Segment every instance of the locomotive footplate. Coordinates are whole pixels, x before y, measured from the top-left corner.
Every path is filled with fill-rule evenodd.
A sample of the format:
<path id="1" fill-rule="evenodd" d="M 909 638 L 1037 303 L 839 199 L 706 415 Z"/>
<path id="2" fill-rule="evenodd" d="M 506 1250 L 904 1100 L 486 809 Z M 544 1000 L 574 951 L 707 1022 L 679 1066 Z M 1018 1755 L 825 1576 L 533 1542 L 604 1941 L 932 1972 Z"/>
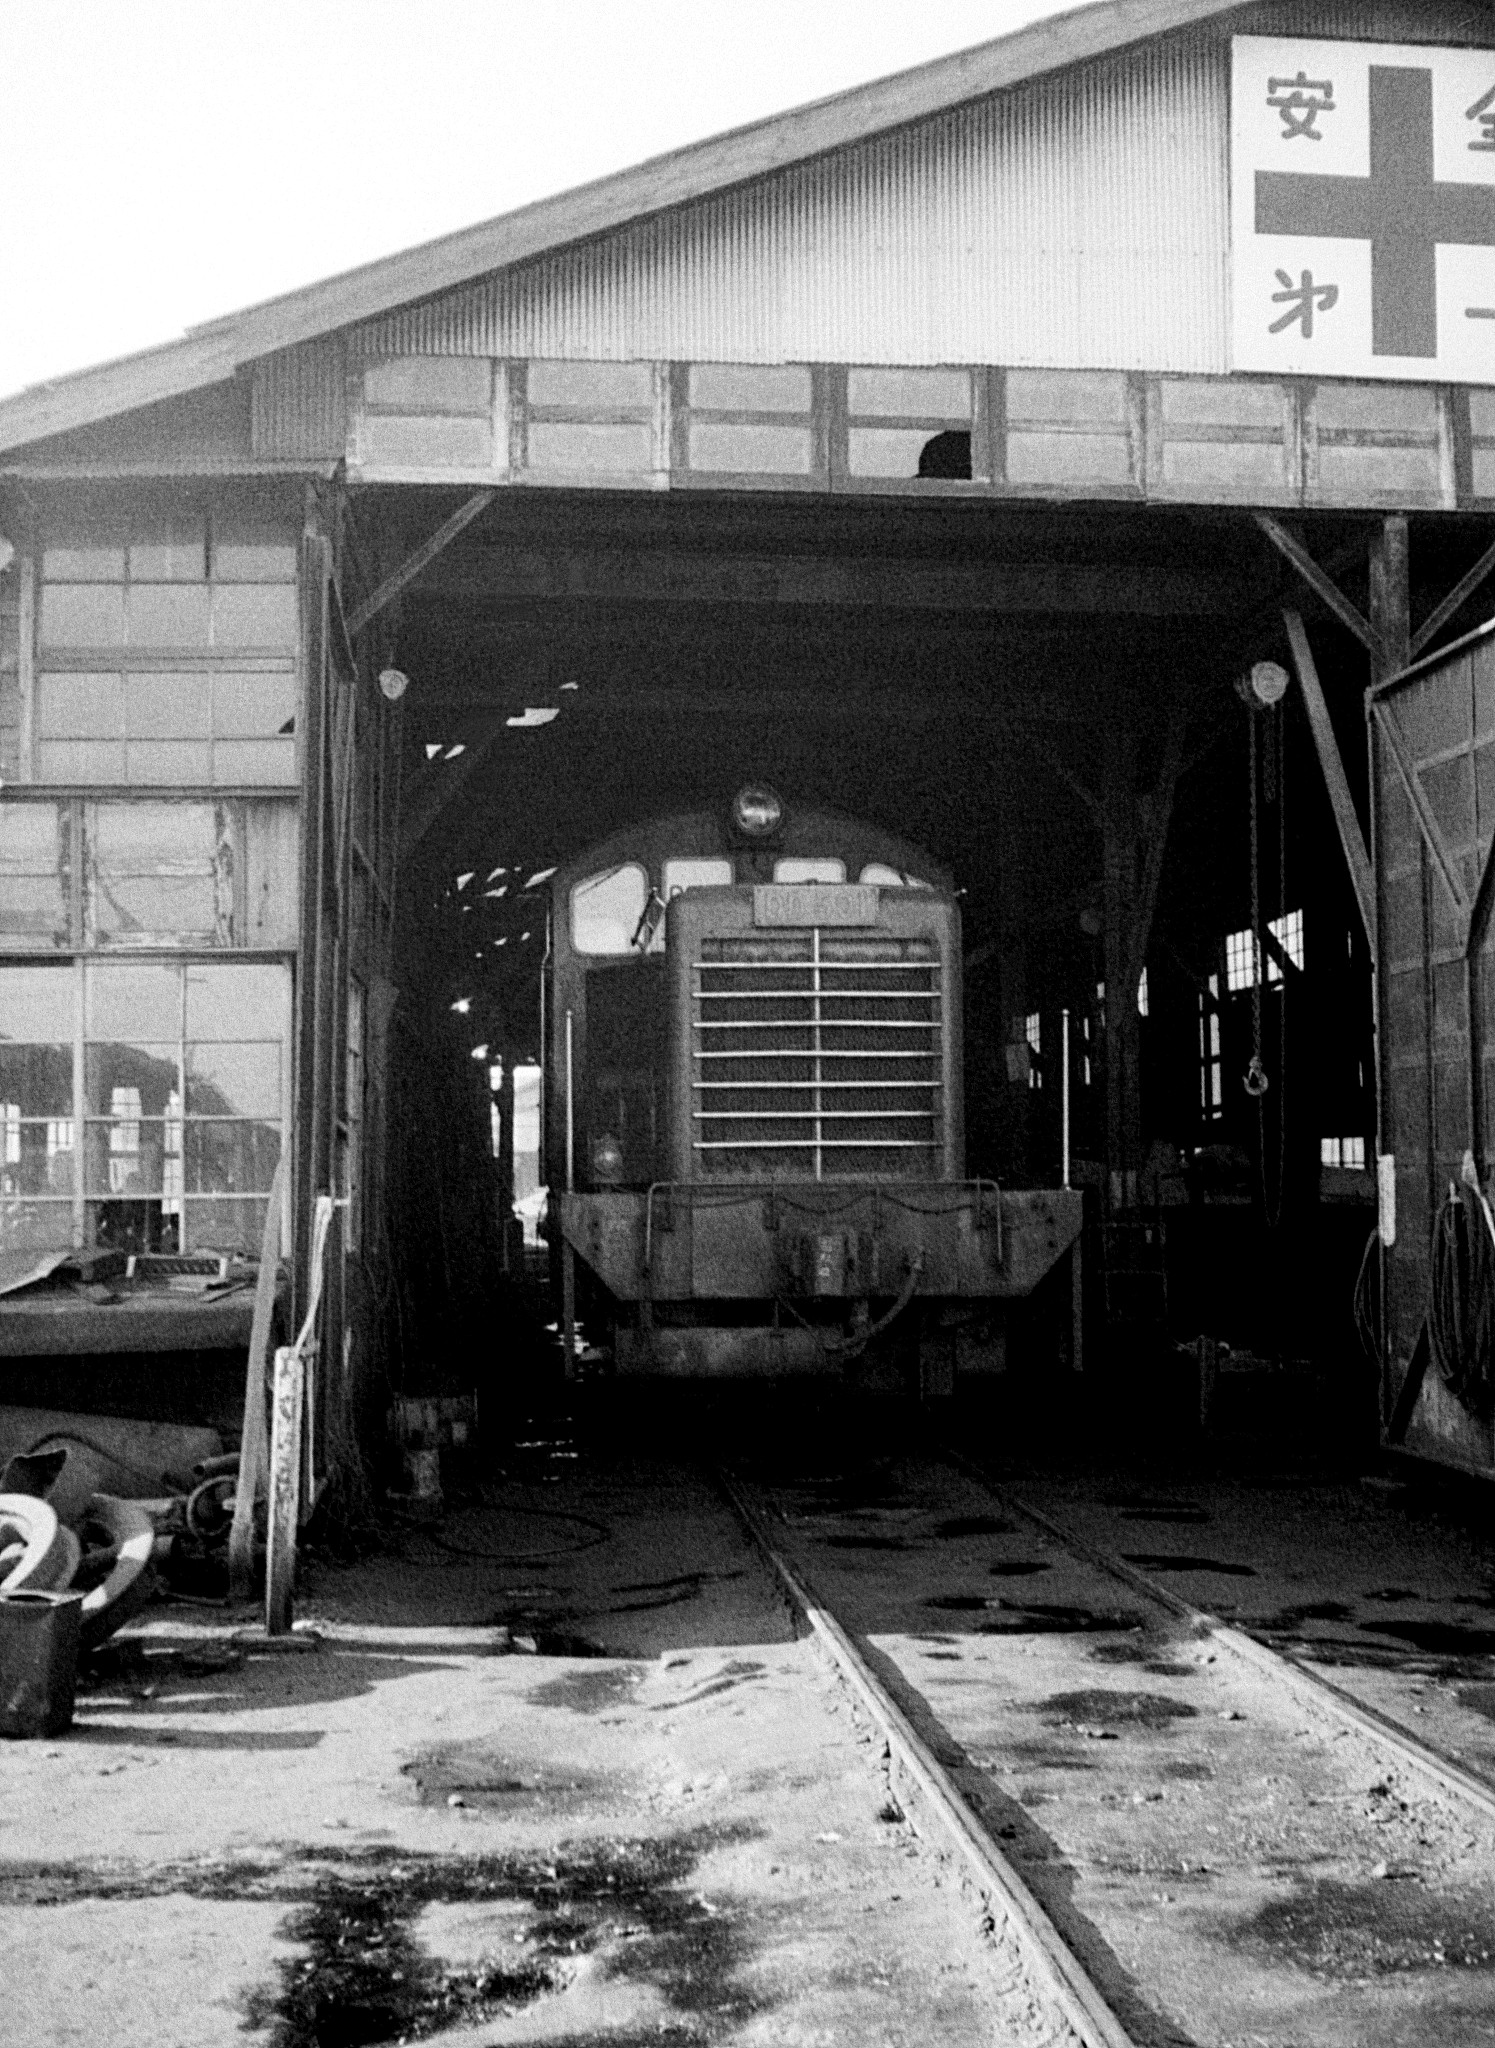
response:
<path id="1" fill-rule="evenodd" d="M 656 1306 L 719 1303 L 799 1306 L 844 1303 L 848 1312 L 879 1313 L 900 1302 L 1006 1301 L 1028 1295 L 1077 1241 L 1082 1223 L 1082 1197 L 1076 1190 L 1000 1190 L 991 1182 L 911 1182 L 874 1186 L 656 1184 L 652 1189 L 575 1192 L 560 1196 L 560 1223 L 566 1242 L 619 1304 L 639 1304 L 646 1331 Z M 651 1341 L 619 1344 L 618 1369 L 718 1374 L 826 1370 L 824 1353 L 795 1328 L 762 1329 L 747 1346 L 741 1329 L 709 1329 L 709 1311 L 697 1326 L 670 1315 L 671 1328 L 655 1330 Z"/>

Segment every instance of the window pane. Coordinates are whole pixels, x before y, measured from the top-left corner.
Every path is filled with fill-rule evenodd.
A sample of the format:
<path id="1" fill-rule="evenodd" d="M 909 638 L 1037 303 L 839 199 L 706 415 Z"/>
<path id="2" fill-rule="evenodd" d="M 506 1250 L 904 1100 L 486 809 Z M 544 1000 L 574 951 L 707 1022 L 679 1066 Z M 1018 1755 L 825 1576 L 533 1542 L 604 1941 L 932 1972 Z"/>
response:
<path id="1" fill-rule="evenodd" d="M 628 954 L 632 949 L 632 942 L 648 898 L 648 880 L 643 866 L 629 864 L 586 879 L 574 886 L 571 895 L 571 932 L 574 949 L 583 954 Z"/>
<path id="2" fill-rule="evenodd" d="M 180 672 L 157 674 L 141 672 L 125 676 L 125 733 L 128 738 L 207 738 L 211 729 L 211 685 L 207 675 Z"/>
<path id="3" fill-rule="evenodd" d="M 297 545 L 294 538 L 285 538 L 285 530 L 215 515 L 213 541 L 213 576 L 219 583 L 276 582 L 295 583 L 297 573 Z"/>
<path id="4" fill-rule="evenodd" d="M 280 965 L 226 965 L 222 966 L 190 966 L 187 970 L 186 1038 L 190 1041 L 234 1042 L 254 1038 L 281 1042 L 285 1035 L 289 996 L 289 971 Z"/>
<path id="5" fill-rule="evenodd" d="M 122 733 L 122 678 L 114 672 L 92 673 L 43 673 L 37 680 L 37 733 L 42 738 L 116 738 Z"/>
<path id="6" fill-rule="evenodd" d="M 279 1040 L 269 1043 L 244 1043 L 222 1042 L 190 1045 L 187 1052 L 187 1109 L 190 1116 L 253 1116 L 280 1119 L 282 1096 L 282 1048 Z"/>
<path id="7" fill-rule="evenodd" d="M 185 1129 L 186 1193 L 267 1193 L 280 1155 L 281 1139 L 278 1123 L 231 1120 L 189 1120 Z"/>
<path id="8" fill-rule="evenodd" d="M 18 1118 L 70 1118 L 73 1113 L 73 1050 L 70 1042 L 47 1045 L 16 1045 L 0 1041 L 0 1104 L 6 1104 Z"/>
<path id="9" fill-rule="evenodd" d="M 85 1198 L 90 1200 L 159 1198 L 167 1191 L 168 1165 L 175 1171 L 175 1156 L 168 1162 L 168 1143 L 175 1153 L 176 1123 L 141 1117 L 127 1091 L 122 1091 L 118 1114 L 105 1120 L 88 1120 L 85 1127 Z"/>
<path id="10" fill-rule="evenodd" d="M 683 890 L 712 886 L 730 886 L 733 879 L 732 861 L 727 858 L 686 858 L 665 861 L 663 871 L 663 891 L 666 901 Z"/>
<path id="11" fill-rule="evenodd" d="M 218 648 L 251 647 L 294 648 L 298 638 L 297 590 L 293 584 L 220 584 L 213 591 L 213 643 Z"/>
<path id="12" fill-rule="evenodd" d="M 124 589 L 119 584 L 44 584 L 40 612 L 40 639 L 43 646 L 77 647 L 118 646 L 124 642 Z"/>
<path id="13" fill-rule="evenodd" d="M 181 969 L 173 965 L 90 966 L 85 971 L 85 1035 L 91 1040 L 128 1040 L 175 1044 L 181 1036 Z"/>
<path id="14" fill-rule="evenodd" d="M 841 859 L 800 857 L 785 857 L 775 862 L 774 881 L 780 883 L 840 883 L 846 881 L 845 863 Z"/>
<path id="15" fill-rule="evenodd" d="M 283 728 L 294 718 L 296 693 L 295 676 L 290 669 L 255 673 L 219 673 L 212 678 L 212 726 L 215 739 L 280 737 Z"/>
<path id="16" fill-rule="evenodd" d="M 75 546 L 47 546 L 42 554 L 42 577 L 47 582 L 123 582 L 125 567 L 125 554 L 122 546 L 96 545 L 85 542 Z"/>
<path id="17" fill-rule="evenodd" d="M 266 1202 L 264 1198 L 226 1197 L 193 1197 L 183 1204 L 183 1250 L 238 1251 L 257 1256 L 262 1242 Z"/>
<path id="18" fill-rule="evenodd" d="M 203 582 L 207 572 L 205 520 L 200 516 L 162 521 L 158 526 L 142 530 L 139 538 L 132 541 L 128 551 L 129 576 L 132 583 L 178 581 Z"/>
<path id="19" fill-rule="evenodd" d="M 205 581 L 197 584 L 137 584 L 129 590 L 129 638 L 132 646 L 205 648 L 209 641 L 209 590 Z"/>
<path id="20" fill-rule="evenodd" d="M 85 1108 L 88 1116 L 157 1118 L 179 1110 L 179 1044 L 121 1041 L 97 1041 L 84 1046 Z"/>
<path id="21" fill-rule="evenodd" d="M 90 857 L 84 915 L 86 941 L 103 946 L 176 944 L 225 945 L 233 943 L 234 857 L 231 809 L 210 804 L 99 803 L 88 806 L 86 830 Z"/>
<path id="22" fill-rule="evenodd" d="M 0 1042 L 71 1045 L 74 1033 L 73 1012 L 73 972 L 69 966 L 0 967 Z"/>
<path id="23" fill-rule="evenodd" d="M 11 947 L 65 947 L 69 942 L 68 889 L 70 877 L 70 815 L 67 807 L 48 804 L 0 805 L 0 945 Z"/>

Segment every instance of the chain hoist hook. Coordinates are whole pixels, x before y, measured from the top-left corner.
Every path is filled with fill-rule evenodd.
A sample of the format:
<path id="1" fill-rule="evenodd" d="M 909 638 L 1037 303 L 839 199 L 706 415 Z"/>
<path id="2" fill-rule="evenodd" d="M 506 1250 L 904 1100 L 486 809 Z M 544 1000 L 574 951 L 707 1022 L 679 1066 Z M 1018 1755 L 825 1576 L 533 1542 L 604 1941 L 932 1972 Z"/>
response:
<path id="1" fill-rule="evenodd" d="M 1248 1095 L 1255 1099 L 1259 1099 L 1265 1096 L 1270 1086 L 1270 1080 L 1259 1054 L 1253 1054 L 1244 1077 L 1243 1085 Z"/>

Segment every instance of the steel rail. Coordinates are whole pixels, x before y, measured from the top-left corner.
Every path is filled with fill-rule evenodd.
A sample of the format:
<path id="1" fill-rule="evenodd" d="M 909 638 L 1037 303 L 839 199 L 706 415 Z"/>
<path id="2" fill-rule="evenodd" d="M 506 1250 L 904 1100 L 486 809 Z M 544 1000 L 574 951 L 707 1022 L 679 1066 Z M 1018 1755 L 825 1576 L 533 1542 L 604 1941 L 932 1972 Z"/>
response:
<path id="1" fill-rule="evenodd" d="M 1137 2044 L 1103 1997 L 1026 1882 L 984 1830 L 946 1771 L 871 1668 L 853 1638 L 824 1605 L 808 1579 L 775 1548 L 769 1528 L 729 1472 L 717 1470 L 720 1488 L 797 1611 L 882 1733 L 891 1752 L 927 1798 L 984 1894 L 999 1906 L 1036 1981 L 1086 2048 L 1137 2048 Z"/>
<path id="2" fill-rule="evenodd" d="M 1318 1716 L 1351 1723 L 1361 1735 L 1436 1787 L 1442 1794 L 1478 1807 L 1488 1818 L 1495 1818 L 1495 1787 L 1473 1774 L 1437 1745 L 1412 1734 L 1386 1714 L 1357 1700 L 1349 1691 L 1293 1655 L 1270 1646 L 1182 1598 L 1124 1560 L 1090 1544 L 1040 1510 L 1007 1491 L 965 1455 L 942 1445 L 939 1454 L 982 1486 L 1009 1512 L 1023 1517 L 1071 1552 L 1181 1619 L 1258 1672 L 1282 1684 L 1300 1706 Z"/>

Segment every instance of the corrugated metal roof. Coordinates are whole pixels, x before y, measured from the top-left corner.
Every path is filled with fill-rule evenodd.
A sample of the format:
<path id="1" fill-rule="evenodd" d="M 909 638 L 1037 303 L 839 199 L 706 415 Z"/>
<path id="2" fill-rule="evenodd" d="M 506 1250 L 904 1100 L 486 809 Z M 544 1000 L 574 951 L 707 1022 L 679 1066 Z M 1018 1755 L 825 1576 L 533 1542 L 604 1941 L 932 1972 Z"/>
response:
<path id="1" fill-rule="evenodd" d="M 516 268 L 355 330 L 351 345 L 363 353 L 914 363 L 963 362 L 1216 371 L 1226 367 L 1228 43 L 1196 35 L 1170 39 L 982 101 Z"/>

